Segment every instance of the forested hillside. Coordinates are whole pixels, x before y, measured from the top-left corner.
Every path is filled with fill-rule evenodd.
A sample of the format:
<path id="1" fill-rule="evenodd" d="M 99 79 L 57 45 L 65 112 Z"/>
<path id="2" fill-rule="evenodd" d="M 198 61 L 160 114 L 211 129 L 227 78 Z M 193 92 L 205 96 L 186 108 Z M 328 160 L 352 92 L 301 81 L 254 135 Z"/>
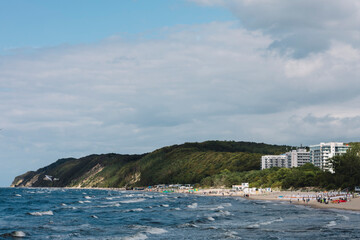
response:
<path id="1" fill-rule="evenodd" d="M 59 187 L 69 186 L 70 187 L 120 187 L 143 186 L 164 183 L 188 183 L 192 184 L 199 183 L 205 178 L 213 176 L 223 171 L 240 172 L 255 170 L 260 169 L 260 159 L 263 154 L 278 154 L 290 149 L 292 147 L 249 142 L 221 141 L 207 141 L 200 143 L 188 143 L 161 148 L 150 153 L 139 155 L 127 155 L 113 154 L 92 155 L 78 159 L 73 158 L 61 159 L 50 165 L 35 171 L 28 172 L 15 178 L 12 186 L 31 186 L 38 187 L 42 186 Z M 50 182 L 44 175 L 52 176 L 55 180 Z"/>

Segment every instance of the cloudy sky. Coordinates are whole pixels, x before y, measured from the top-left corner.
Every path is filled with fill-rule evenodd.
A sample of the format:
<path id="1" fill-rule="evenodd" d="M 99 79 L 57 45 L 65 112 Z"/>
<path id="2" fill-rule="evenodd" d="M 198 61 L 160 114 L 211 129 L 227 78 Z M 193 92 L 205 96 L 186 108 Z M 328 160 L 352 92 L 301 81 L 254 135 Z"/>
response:
<path id="1" fill-rule="evenodd" d="M 360 129 L 360 2 L 356 0 L 172 0 L 129 0 L 119 1 L 81 0 L 75 1 L 13 0 L 0 2 L 0 186 L 8 186 L 16 175 L 42 167 L 64 157 L 80 157 L 95 153 L 145 153 L 163 146 L 195 141 L 216 140 L 256 141 L 274 144 L 309 145 L 327 141 L 359 141 Z"/>

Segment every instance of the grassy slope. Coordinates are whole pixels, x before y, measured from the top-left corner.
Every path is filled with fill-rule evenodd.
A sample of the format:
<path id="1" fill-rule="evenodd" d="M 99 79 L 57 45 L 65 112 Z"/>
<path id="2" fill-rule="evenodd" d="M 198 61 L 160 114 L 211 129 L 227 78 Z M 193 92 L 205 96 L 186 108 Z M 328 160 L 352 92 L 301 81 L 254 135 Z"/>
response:
<path id="1" fill-rule="evenodd" d="M 92 155 L 78 159 L 71 158 L 67 159 L 62 159 L 44 168 L 38 170 L 36 173 L 41 175 L 40 180 L 33 185 L 36 186 L 75 186 L 88 177 L 89 171 L 99 166 L 104 169 L 91 178 L 91 184 L 83 186 L 112 187 L 121 187 L 129 185 L 145 186 L 162 183 L 199 183 L 203 178 L 217 174 L 226 169 L 233 171 L 246 171 L 260 169 L 260 159 L 262 154 L 277 154 L 285 152 L 288 147 L 258 143 L 223 141 L 208 141 L 201 143 L 188 143 L 162 148 L 148 154 L 138 155 L 126 155 L 112 154 Z M 41 180 L 45 174 L 60 178 L 60 181 L 52 182 Z M 137 174 L 142 177 L 135 184 Z M 101 181 L 95 181 L 100 178 L 104 180 Z"/>

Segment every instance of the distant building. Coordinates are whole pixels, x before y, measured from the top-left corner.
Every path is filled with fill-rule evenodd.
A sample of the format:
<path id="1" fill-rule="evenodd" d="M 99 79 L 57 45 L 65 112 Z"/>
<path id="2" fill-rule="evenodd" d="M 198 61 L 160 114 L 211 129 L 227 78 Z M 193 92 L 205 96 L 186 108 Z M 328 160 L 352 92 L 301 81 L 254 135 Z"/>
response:
<path id="1" fill-rule="evenodd" d="M 303 148 L 298 148 L 300 149 L 293 150 L 280 155 L 268 155 L 262 156 L 261 167 L 261 169 L 265 169 L 273 167 L 282 167 L 287 168 L 298 167 L 303 165 L 306 163 L 310 162 L 310 154 L 307 150 Z"/>
<path id="2" fill-rule="evenodd" d="M 330 142 L 328 143 L 322 143 L 315 145 L 310 146 L 310 162 L 316 166 L 323 170 L 328 170 L 333 173 L 333 169 L 329 159 L 335 156 L 345 154 L 349 147 L 348 145 L 344 145 L 344 143 L 338 142 Z"/>
<path id="3" fill-rule="evenodd" d="M 287 167 L 288 162 L 287 161 L 287 156 L 284 154 L 280 155 L 268 155 L 262 156 L 261 161 L 261 167 L 262 171 L 264 169 L 275 167 Z"/>
<path id="4" fill-rule="evenodd" d="M 303 148 L 298 148 L 300 149 L 293 150 L 289 152 L 286 153 L 287 159 L 287 168 L 298 167 L 310 162 L 310 154 L 307 150 Z"/>
<path id="5" fill-rule="evenodd" d="M 244 189 L 249 188 L 249 183 L 243 183 L 240 185 L 232 185 L 232 190 L 237 191 L 244 191 Z"/>

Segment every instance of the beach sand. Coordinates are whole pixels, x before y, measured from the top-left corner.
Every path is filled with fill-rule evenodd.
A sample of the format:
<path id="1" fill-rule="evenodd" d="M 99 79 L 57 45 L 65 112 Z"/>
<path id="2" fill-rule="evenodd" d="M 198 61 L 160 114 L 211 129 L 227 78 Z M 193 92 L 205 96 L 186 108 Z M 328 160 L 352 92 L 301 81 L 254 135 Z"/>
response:
<path id="1" fill-rule="evenodd" d="M 245 198 L 252 200 L 285 201 L 290 203 L 290 197 L 291 199 L 291 204 L 296 204 L 301 205 L 318 208 L 331 209 L 338 209 L 345 210 L 360 211 L 360 197 L 354 198 L 349 198 L 350 201 L 339 203 L 333 203 L 329 202 L 328 204 L 316 202 L 318 201 L 314 198 L 321 193 L 317 192 L 312 192 L 290 191 L 272 191 L 274 192 L 269 192 L 257 194 L 249 194 L 249 197 Z M 241 197 L 245 197 L 243 192 L 233 192 L 228 189 L 200 189 L 191 193 L 192 194 L 207 196 Z M 179 190 L 175 192 L 182 193 L 189 193 L 189 190 Z M 309 197 L 310 201 L 306 202 L 302 201 L 304 196 L 305 200 Z"/>
<path id="2" fill-rule="evenodd" d="M 336 209 L 359 211 L 360 211 L 360 197 L 354 198 L 350 198 L 350 201 L 339 203 L 332 203 L 326 204 L 317 202 L 315 199 L 312 199 L 307 203 L 302 200 L 302 196 L 315 196 L 319 194 L 320 193 L 312 192 L 305 192 L 287 191 L 284 191 L 280 192 L 275 192 L 263 194 L 254 195 L 250 195 L 248 199 L 259 200 L 282 201 L 286 201 L 290 203 L 290 199 L 288 198 L 282 198 L 279 196 L 285 196 L 290 197 L 291 195 L 291 204 L 296 204 L 308 206 L 317 208 Z"/>

